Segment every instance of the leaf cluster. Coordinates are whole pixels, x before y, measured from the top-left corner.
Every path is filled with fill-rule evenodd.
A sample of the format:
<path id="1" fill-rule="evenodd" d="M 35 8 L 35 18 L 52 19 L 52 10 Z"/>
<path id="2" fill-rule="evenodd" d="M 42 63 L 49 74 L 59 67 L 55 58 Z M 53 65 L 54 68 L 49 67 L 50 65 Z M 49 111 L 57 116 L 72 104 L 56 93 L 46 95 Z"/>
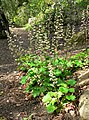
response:
<path id="1" fill-rule="evenodd" d="M 81 52 L 67 59 L 65 58 L 59 58 L 59 57 L 56 53 L 55 57 L 51 57 L 50 55 L 45 56 L 41 55 L 42 56 L 32 54 L 30 55 L 26 55 L 22 57 L 21 57 L 17 60 L 19 64 L 19 70 L 23 71 L 27 74 L 24 76 L 23 76 L 20 82 L 21 84 L 26 85 L 26 89 L 25 91 L 30 93 L 35 97 L 42 95 L 43 95 L 43 101 L 46 106 L 48 112 L 51 113 L 59 109 L 60 110 L 62 109 L 65 104 L 71 101 L 74 101 L 76 97 L 74 94 L 75 92 L 74 84 L 75 86 L 76 82 L 72 77 L 74 71 L 75 72 L 77 69 L 82 68 L 87 65 L 89 66 L 89 49 L 88 49 L 83 52 Z"/>

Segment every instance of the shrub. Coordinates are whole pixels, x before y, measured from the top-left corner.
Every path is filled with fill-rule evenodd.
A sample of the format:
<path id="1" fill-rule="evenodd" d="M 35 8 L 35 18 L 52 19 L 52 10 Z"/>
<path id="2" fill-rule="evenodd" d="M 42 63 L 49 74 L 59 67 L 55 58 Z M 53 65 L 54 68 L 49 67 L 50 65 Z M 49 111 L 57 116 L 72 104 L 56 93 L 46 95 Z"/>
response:
<path id="1" fill-rule="evenodd" d="M 55 57 L 51 57 L 50 55 L 41 56 L 32 54 L 30 55 L 26 55 L 18 59 L 19 65 L 19 69 L 26 72 L 26 75 L 22 77 L 21 81 L 20 82 L 21 84 L 25 84 L 26 86 L 26 90 L 24 91 L 32 93 L 33 97 L 37 97 L 38 96 L 43 95 L 43 99 L 42 100 L 46 106 L 49 113 L 51 113 L 55 111 L 61 110 L 65 105 L 67 103 L 75 100 L 76 96 L 74 95 L 75 91 L 74 85 L 76 84 L 76 79 L 75 81 L 72 77 L 73 73 L 77 69 L 81 68 L 86 65 L 89 65 L 89 49 L 85 50 L 87 51 L 81 52 L 73 56 L 68 59 L 64 58 L 59 58 L 59 57 L 56 53 Z"/>

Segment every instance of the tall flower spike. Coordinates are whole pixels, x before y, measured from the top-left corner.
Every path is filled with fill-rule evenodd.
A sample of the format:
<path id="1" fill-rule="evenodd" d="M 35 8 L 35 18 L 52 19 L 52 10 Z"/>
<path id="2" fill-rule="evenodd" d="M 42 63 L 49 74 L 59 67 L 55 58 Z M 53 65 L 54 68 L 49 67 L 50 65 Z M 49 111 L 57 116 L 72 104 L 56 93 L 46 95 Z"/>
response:
<path id="1" fill-rule="evenodd" d="M 56 40 L 56 45 L 58 50 L 61 49 L 62 49 L 64 40 L 64 33 L 63 24 L 63 20 L 62 7 L 60 3 L 57 3 L 56 5 L 56 9 L 55 22 L 55 27 L 54 40 Z"/>

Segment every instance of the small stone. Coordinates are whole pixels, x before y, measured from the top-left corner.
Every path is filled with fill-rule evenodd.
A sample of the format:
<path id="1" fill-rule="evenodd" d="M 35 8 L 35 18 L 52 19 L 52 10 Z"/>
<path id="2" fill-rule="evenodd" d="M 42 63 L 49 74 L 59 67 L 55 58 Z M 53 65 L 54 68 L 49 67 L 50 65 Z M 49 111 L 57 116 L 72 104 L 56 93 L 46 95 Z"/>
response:
<path id="1" fill-rule="evenodd" d="M 17 107 L 22 105 L 20 104 L 16 104 Z"/>
<path id="2" fill-rule="evenodd" d="M 14 113 L 10 112 L 10 116 L 11 115 Z"/>
<path id="3" fill-rule="evenodd" d="M 9 100 L 5 101 L 8 103 L 9 103 Z"/>

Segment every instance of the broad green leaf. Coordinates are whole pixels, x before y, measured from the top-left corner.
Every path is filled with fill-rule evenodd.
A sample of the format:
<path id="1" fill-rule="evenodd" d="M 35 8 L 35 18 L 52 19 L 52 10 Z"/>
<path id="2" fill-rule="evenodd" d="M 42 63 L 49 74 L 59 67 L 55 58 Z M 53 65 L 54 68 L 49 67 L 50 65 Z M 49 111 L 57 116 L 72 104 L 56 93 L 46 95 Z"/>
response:
<path id="1" fill-rule="evenodd" d="M 52 98 L 51 97 L 49 94 L 47 94 L 43 97 L 42 101 L 45 103 L 49 102 L 49 100 L 50 102 Z"/>
<path id="2" fill-rule="evenodd" d="M 73 79 L 71 79 L 66 82 L 66 83 L 71 86 L 74 86 L 76 83 L 77 82 Z"/>
<path id="3" fill-rule="evenodd" d="M 60 86 L 65 87 L 67 87 L 67 84 L 65 83 L 60 83 Z"/>
<path id="4" fill-rule="evenodd" d="M 57 92 L 48 92 L 48 95 L 52 96 L 50 97 L 55 97 L 57 94 Z"/>
<path id="5" fill-rule="evenodd" d="M 67 94 L 66 99 L 73 101 L 74 101 L 76 97 L 73 95 L 68 95 Z"/>
<path id="6" fill-rule="evenodd" d="M 72 67 L 72 62 L 68 62 L 67 65 L 67 67 Z"/>
<path id="7" fill-rule="evenodd" d="M 89 52 L 89 48 L 88 47 L 87 52 Z"/>
<path id="8" fill-rule="evenodd" d="M 35 71 L 33 70 L 34 68 L 33 69 L 29 69 L 28 72 L 30 77 L 34 76 L 35 75 Z"/>
<path id="9" fill-rule="evenodd" d="M 73 88 L 69 88 L 69 92 L 74 93 L 75 91 L 75 89 Z"/>
<path id="10" fill-rule="evenodd" d="M 30 90 L 29 86 L 28 85 L 25 90 L 28 94 Z"/>
<path id="11" fill-rule="evenodd" d="M 41 86 L 40 89 L 40 93 L 44 93 L 46 90 L 45 86 Z"/>
<path id="12" fill-rule="evenodd" d="M 82 64 L 82 62 L 78 60 L 75 60 L 75 65 L 77 66 L 81 66 Z"/>
<path id="13" fill-rule="evenodd" d="M 63 73 L 58 69 L 56 71 L 55 69 L 54 75 L 58 76 Z"/>
<path id="14" fill-rule="evenodd" d="M 55 103 L 56 101 L 57 103 L 57 98 L 52 98 L 51 102 L 50 102 L 53 106 Z"/>
<path id="15" fill-rule="evenodd" d="M 23 120 L 28 120 L 28 118 L 23 118 Z"/>
<path id="16" fill-rule="evenodd" d="M 23 120 L 28 120 L 28 118 L 23 118 Z"/>
<path id="17" fill-rule="evenodd" d="M 57 64 L 58 66 L 58 62 L 59 62 L 57 58 L 54 62 L 55 67 Z"/>
<path id="18" fill-rule="evenodd" d="M 32 93 L 34 98 L 40 95 L 41 93 L 39 89 L 38 88 L 34 88 L 36 89 L 33 89 Z"/>
<path id="19" fill-rule="evenodd" d="M 29 76 L 23 76 L 20 82 L 21 84 L 25 84 Z"/>
<path id="20" fill-rule="evenodd" d="M 57 92 L 58 98 L 59 98 L 64 94 L 60 91 Z"/>
<path id="21" fill-rule="evenodd" d="M 63 81 L 59 78 L 57 80 L 57 84 L 60 85 Z"/>
<path id="22" fill-rule="evenodd" d="M 71 75 L 71 71 L 69 70 L 64 70 L 63 74 L 65 75 L 63 76 L 70 76 Z"/>
<path id="23" fill-rule="evenodd" d="M 55 105 L 49 104 L 46 106 L 47 108 L 48 113 L 52 113 L 58 108 L 54 106 Z"/>
<path id="24" fill-rule="evenodd" d="M 20 69 L 21 71 L 25 71 L 26 69 L 26 67 L 21 67 Z"/>
<path id="25" fill-rule="evenodd" d="M 31 67 L 34 67 L 36 65 L 32 62 L 26 62 L 25 64 Z"/>
<path id="26" fill-rule="evenodd" d="M 63 93 L 68 93 L 68 88 L 63 87 L 59 87 L 59 91 L 61 91 Z"/>
<path id="27" fill-rule="evenodd" d="M 45 68 L 43 67 L 42 66 L 39 70 L 39 72 L 45 72 Z"/>

